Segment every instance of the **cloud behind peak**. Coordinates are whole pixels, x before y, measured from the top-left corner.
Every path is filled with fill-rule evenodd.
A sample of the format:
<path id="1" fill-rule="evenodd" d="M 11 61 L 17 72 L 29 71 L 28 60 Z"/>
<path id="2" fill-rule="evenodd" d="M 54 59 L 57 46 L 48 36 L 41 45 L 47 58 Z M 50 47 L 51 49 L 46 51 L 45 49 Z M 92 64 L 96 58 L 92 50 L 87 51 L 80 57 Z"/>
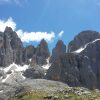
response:
<path id="1" fill-rule="evenodd" d="M 15 30 L 16 32 L 22 41 L 23 42 L 27 43 L 34 42 L 39 42 L 43 39 L 44 39 L 48 42 L 50 42 L 54 40 L 56 38 L 57 39 L 61 38 L 64 32 L 64 31 L 59 32 L 58 35 L 54 32 L 53 31 L 51 32 L 44 32 L 38 31 L 40 32 L 33 32 L 35 31 L 29 32 L 25 31 L 22 29 L 16 29 L 17 25 L 15 21 L 14 22 L 13 18 L 9 17 L 11 18 L 9 18 L 6 20 L 4 20 L 0 19 L 0 31 L 3 32 L 4 32 L 4 31 L 6 27 L 7 26 L 12 28 L 14 32 Z"/>

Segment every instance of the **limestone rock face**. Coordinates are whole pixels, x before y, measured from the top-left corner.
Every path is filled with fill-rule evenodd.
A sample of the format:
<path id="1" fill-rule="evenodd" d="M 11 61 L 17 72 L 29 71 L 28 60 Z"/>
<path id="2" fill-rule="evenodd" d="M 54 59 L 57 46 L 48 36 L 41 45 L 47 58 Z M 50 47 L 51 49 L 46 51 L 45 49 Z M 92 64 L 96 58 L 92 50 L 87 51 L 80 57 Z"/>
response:
<path id="1" fill-rule="evenodd" d="M 90 42 L 96 39 L 100 38 L 100 34 L 98 32 L 89 30 L 88 31 L 84 31 L 80 32 L 77 36 L 75 36 L 74 40 L 71 41 L 68 46 L 68 52 L 72 52 L 80 48 L 81 46 L 82 48 L 85 44 Z"/>
<path id="2" fill-rule="evenodd" d="M 94 43 L 90 43 L 84 51 L 82 51 L 80 55 L 82 56 L 82 58 L 80 62 L 82 62 L 82 64 L 80 66 L 80 73 L 81 77 L 85 77 L 84 78 L 80 79 L 86 83 L 84 84 L 89 86 L 88 87 L 90 86 L 98 88 L 100 88 L 100 84 L 99 86 L 100 82 L 100 40 L 96 41 Z M 87 75 L 88 73 L 88 77 Z"/>
<path id="3" fill-rule="evenodd" d="M 5 31 L 4 32 L 0 32 L 0 67 L 4 67 L 8 66 L 13 62 L 19 65 L 26 64 L 26 63 L 30 65 L 28 69 L 24 72 L 24 76 L 26 76 L 26 78 L 42 78 L 46 77 L 48 79 L 52 80 L 61 81 L 66 83 L 70 86 L 79 86 L 86 87 L 90 89 L 92 89 L 96 88 L 100 89 L 100 35 L 98 32 L 92 31 L 84 31 L 82 32 L 74 38 L 74 40 L 69 43 L 68 48 L 68 52 L 66 52 L 66 47 L 62 40 L 59 40 L 56 45 L 54 49 L 52 51 L 52 55 L 50 59 L 50 68 L 47 70 L 46 71 L 43 67 L 43 65 L 48 65 L 48 58 L 50 57 L 50 53 L 49 51 L 47 42 L 43 39 L 37 47 L 35 47 L 31 45 L 27 47 L 23 47 L 23 45 L 20 39 L 16 33 L 10 27 L 6 27 Z M 0 74 L 1 77 L 4 73 L 3 74 L 1 69 Z"/>
<path id="4" fill-rule="evenodd" d="M 35 79 L 39 78 L 43 78 L 45 73 L 45 70 L 39 66 L 38 65 L 33 68 L 30 68 L 25 71 L 23 75 L 27 78 Z"/>
<path id="5" fill-rule="evenodd" d="M 92 31 L 85 31 L 81 33 L 71 42 L 70 42 L 68 50 L 69 50 L 68 53 L 62 55 L 57 58 L 52 64 L 48 71 L 46 76 L 48 79 L 61 81 L 66 83 L 71 86 L 83 86 L 91 89 L 98 88 L 100 89 L 100 57 L 100 34 L 96 32 Z M 75 52 L 75 51 L 79 51 L 81 52 Z M 82 50 L 79 49 L 82 48 Z"/>
<path id="6" fill-rule="evenodd" d="M 43 41 L 42 39 L 40 43 L 37 47 L 35 53 L 32 58 L 32 62 L 31 63 L 32 65 L 37 64 L 38 65 L 42 65 L 46 64 L 46 60 L 50 55 L 47 42 L 43 39 Z"/>
<path id="7" fill-rule="evenodd" d="M 1 33 L 0 34 L 0 42 L 1 40 L 0 47 L 0 66 L 4 66 L 4 67 L 9 65 L 10 64 L 14 62 L 18 64 L 21 64 L 23 61 L 22 57 L 23 55 L 23 47 L 22 43 L 20 39 L 17 35 L 16 32 L 13 31 L 10 27 L 6 27 L 5 31 Z"/>
<path id="8" fill-rule="evenodd" d="M 67 53 L 57 58 L 53 63 L 47 73 L 47 78 L 49 79 L 53 79 L 53 80 L 66 82 L 68 85 L 75 86 L 77 85 L 78 87 L 80 85 L 79 78 L 79 71 L 78 67 L 77 56 L 75 54 Z"/>
<path id="9" fill-rule="evenodd" d="M 36 55 L 39 56 L 43 57 L 44 58 L 48 58 L 50 55 L 47 42 L 46 42 L 43 38 L 38 46 L 37 45 L 36 51 Z"/>
<path id="10" fill-rule="evenodd" d="M 31 45 L 30 44 L 27 48 L 26 46 L 26 52 L 28 60 L 29 59 L 33 58 L 32 57 L 35 53 L 35 47 Z"/>
<path id="11" fill-rule="evenodd" d="M 23 47 L 22 41 L 21 40 L 18 36 L 16 32 L 13 31 L 10 27 L 6 27 L 5 31 L 4 32 L 0 32 L 0 66 L 8 66 L 12 63 L 14 62 L 15 63 L 20 65 L 25 63 L 27 64 L 31 63 L 33 65 L 38 64 L 36 65 L 41 65 L 46 64 L 46 60 L 50 55 L 47 42 L 43 39 L 41 41 L 39 45 L 35 48 L 34 46 L 30 45 L 27 47 Z"/>
<path id="12" fill-rule="evenodd" d="M 51 62 L 52 62 L 56 59 L 61 55 L 65 53 L 66 53 L 66 46 L 63 42 L 62 40 L 58 40 L 58 41 L 55 47 L 52 51 L 52 55 L 50 61 Z"/>
<path id="13" fill-rule="evenodd" d="M 35 47 L 31 45 L 30 45 L 26 47 L 25 46 L 23 53 L 23 61 L 27 64 L 29 64 L 30 63 L 32 58 L 35 53 Z"/>

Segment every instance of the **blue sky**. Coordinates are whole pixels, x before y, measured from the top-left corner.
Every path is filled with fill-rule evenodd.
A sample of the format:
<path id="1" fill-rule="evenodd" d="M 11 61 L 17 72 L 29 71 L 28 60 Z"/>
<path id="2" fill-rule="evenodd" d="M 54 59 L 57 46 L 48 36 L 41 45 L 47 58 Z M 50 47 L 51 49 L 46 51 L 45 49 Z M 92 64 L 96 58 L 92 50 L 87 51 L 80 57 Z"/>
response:
<path id="1" fill-rule="evenodd" d="M 14 30 L 16 30 L 16 32 L 19 30 L 21 30 L 21 34 L 30 34 L 29 40 L 32 34 L 37 34 L 36 36 L 39 36 L 38 35 L 37 32 L 40 32 L 40 34 L 44 34 L 49 38 L 46 38 L 50 46 L 50 48 L 53 48 L 58 39 L 62 39 L 66 45 L 67 44 L 74 38 L 75 34 L 76 35 L 80 32 L 84 30 L 94 30 L 100 32 L 100 0 L 0 0 L 0 21 L 5 24 L 10 18 L 10 21 L 14 22 L 15 25 Z M 36 39 L 33 39 L 33 41 L 26 41 L 26 44 L 30 43 L 35 45 L 40 42 L 36 40 L 38 38 L 36 37 L 35 37 Z M 24 40 L 26 39 L 25 37 Z M 60 37 L 59 35 L 60 33 Z M 34 36 L 32 37 L 34 38 Z M 51 39 L 50 37 L 51 35 Z M 32 38 L 30 39 L 32 40 Z"/>

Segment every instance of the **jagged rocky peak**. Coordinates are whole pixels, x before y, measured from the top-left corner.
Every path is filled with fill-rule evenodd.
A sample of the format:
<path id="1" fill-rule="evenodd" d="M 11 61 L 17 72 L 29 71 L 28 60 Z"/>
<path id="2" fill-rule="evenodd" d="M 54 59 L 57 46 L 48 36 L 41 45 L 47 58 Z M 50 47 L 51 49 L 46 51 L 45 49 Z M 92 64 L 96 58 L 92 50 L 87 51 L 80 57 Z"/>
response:
<path id="1" fill-rule="evenodd" d="M 7 28 L 6 26 L 4 33 L 3 31 L 1 36 L 0 34 L 0 42 L 1 40 L 0 47 L 0 66 L 3 66 L 4 67 L 9 65 L 14 62 L 17 64 L 21 64 L 23 61 L 23 57 L 22 59 L 23 53 L 23 45 L 21 41 L 16 32 L 11 29 L 13 28 L 11 28 L 7 26 Z"/>
<path id="2" fill-rule="evenodd" d="M 71 41 L 68 46 L 68 52 L 72 52 L 82 47 L 86 44 L 93 41 L 93 40 L 98 39 L 100 38 L 100 36 L 99 32 L 88 30 L 87 31 L 83 31 L 81 32 L 76 36 L 75 36 L 74 40 Z"/>
<path id="3" fill-rule="evenodd" d="M 49 79 L 61 81 L 65 82 L 70 86 L 81 86 L 86 87 L 91 89 L 95 89 L 96 88 L 100 89 L 100 57 L 100 36 L 98 32 L 92 31 L 84 31 L 75 37 L 75 38 L 69 45 L 69 50 L 72 50 L 69 52 L 65 53 L 65 54 L 60 56 L 56 59 L 55 60 L 52 64 L 47 73 L 47 78 Z M 80 52 L 70 52 L 76 50 L 77 51 L 77 48 L 79 51 L 82 46 L 82 50 Z"/>
<path id="4" fill-rule="evenodd" d="M 15 49 L 19 47 L 23 47 L 23 45 L 20 38 L 18 36 L 16 32 L 12 30 L 12 28 L 7 26 L 5 29 L 4 33 L 10 41 L 10 43 L 13 49 Z"/>
<path id="5" fill-rule="evenodd" d="M 6 27 L 4 31 L 6 33 L 8 33 L 13 32 L 12 28 L 7 26 Z"/>
<path id="6" fill-rule="evenodd" d="M 55 47 L 52 51 L 51 61 L 50 59 L 51 63 L 53 61 L 61 55 L 65 53 L 66 53 L 66 46 L 63 42 L 62 40 L 58 40 L 58 41 Z"/>
<path id="7" fill-rule="evenodd" d="M 39 56 L 43 57 L 44 58 L 48 58 L 50 55 L 49 48 L 48 50 L 48 45 L 46 41 L 47 40 L 42 39 L 39 45 L 37 46 L 36 51 L 36 55 Z"/>
<path id="8" fill-rule="evenodd" d="M 31 65 L 35 65 L 33 64 L 37 65 L 41 65 L 41 66 L 47 63 L 46 59 L 47 61 L 47 59 L 50 55 L 50 54 L 47 42 L 45 41 L 47 40 L 42 39 L 40 43 L 36 48 L 35 50 L 35 54 L 33 55 Z"/>

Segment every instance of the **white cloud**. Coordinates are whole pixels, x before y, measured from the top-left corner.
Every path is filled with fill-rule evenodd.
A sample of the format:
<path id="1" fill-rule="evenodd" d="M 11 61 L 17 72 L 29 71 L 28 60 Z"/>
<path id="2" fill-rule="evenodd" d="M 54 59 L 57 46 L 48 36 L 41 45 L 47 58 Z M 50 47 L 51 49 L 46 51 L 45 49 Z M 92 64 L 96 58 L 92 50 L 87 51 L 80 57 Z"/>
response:
<path id="1" fill-rule="evenodd" d="M 58 35 L 58 37 L 62 37 L 62 36 L 64 33 L 63 29 Z"/>
<path id="2" fill-rule="evenodd" d="M 6 20 L 1 20 L 0 18 L 0 31 L 3 32 L 4 32 L 4 31 L 6 27 L 7 26 L 12 28 L 14 32 L 15 30 L 16 32 L 22 41 L 23 42 L 29 43 L 30 42 L 35 42 L 33 41 L 37 42 L 42 41 L 40 40 L 44 39 L 49 42 L 50 42 L 56 38 L 61 38 L 63 36 L 64 32 L 62 29 L 61 33 L 60 31 L 56 37 L 55 34 L 56 36 L 55 32 L 35 32 L 31 31 L 33 32 L 28 32 L 24 31 L 21 29 L 16 29 L 16 25 L 17 26 L 15 21 L 10 17 L 11 18 L 9 18 Z"/>
<path id="3" fill-rule="evenodd" d="M 8 26 L 12 28 L 14 31 L 16 28 L 16 23 L 12 20 L 14 19 L 10 18 L 7 20 L 1 20 L 0 18 L 0 30 L 2 33 L 5 29 L 7 25 Z"/>
<path id="4" fill-rule="evenodd" d="M 30 41 L 34 41 L 38 42 L 42 40 L 43 39 L 47 40 L 48 41 L 52 41 L 55 37 L 55 33 L 53 32 L 47 33 L 49 32 L 23 32 L 22 30 L 18 30 L 17 33 L 19 37 L 20 37 L 23 42 L 25 42 L 29 43 Z"/>
<path id="5" fill-rule="evenodd" d="M 26 42 L 29 43 L 30 41 L 34 41 L 38 42 L 42 40 L 40 39 L 44 39 L 48 41 L 52 41 L 55 37 L 55 33 L 53 32 L 47 33 L 49 32 L 24 32 L 21 28 L 20 30 L 16 30 L 16 24 L 12 18 L 11 17 L 6 20 L 0 20 L 0 31 L 3 32 L 4 32 L 4 31 L 6 27 L 6 26 L 10 27 L 15 31 L 16 31 L 19 37 L 21 38 L 22 42 Z"/>
<path id="6" fill-rule="evenodd" d="M 24 6 L 22 5 L 28 3 L 28 0 L 0 0 L 0 4 L 15 4 L 20 6 Z"/>

